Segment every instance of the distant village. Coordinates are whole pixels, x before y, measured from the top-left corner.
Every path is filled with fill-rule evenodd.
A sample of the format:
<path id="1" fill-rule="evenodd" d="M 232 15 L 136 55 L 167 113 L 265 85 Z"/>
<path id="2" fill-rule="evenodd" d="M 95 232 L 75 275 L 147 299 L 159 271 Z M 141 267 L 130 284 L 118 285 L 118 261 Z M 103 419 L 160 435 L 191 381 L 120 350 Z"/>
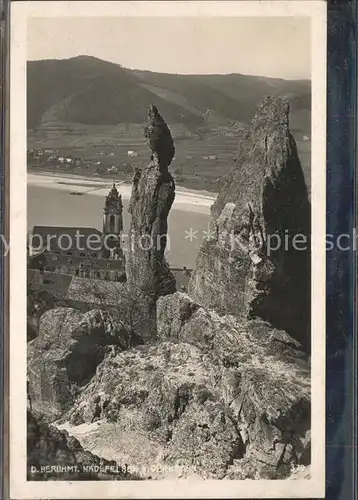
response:
<path id="1" fill-rule="evenodd" d="M 94 159 L 85 159 L 80 156 L 74 156 L 62 153 L 57 149 L 32 148 L 27 150 L 27 163 L 29 168 L 51 168 L 51 170 L 70 171 L 74 173 L 84 173 L 92 175 L 120 174 L 132 174 L 135 163 L 138 159 L 138 152 L 133 150 L 129 150 L 125 153 L 128 161 L 115 162 L 118 158 L 117 153 L 106 151 L 97 151 Z M 198 160 L 202 160 L 213 161 L 218 159 L 218 155 L 211 154 L 198 157 Z M 193 156 L 187 155 L 184 160 L 193 160 Z M 118 163 L 113 165 L 109 158 L 113 158 L 113 163 Z M 103 157 L 100 159 L 97 157 Z"/>
<path id="2" fill-rule="evenodd" d="M 105 161 L 94 159 L 91 160 L 85 159 L 80 156 L 65 155 L 57 149 L 52 149 L 32 148 L 27 151 L 27 163 L 29 167 L 47 168 L 71 171 L 75 173 L 83 173 L 84 171 L 89 174 L 96 175 L 123 173 L 131 174 L 133 171 L 133 165 L 129 162 L 123 162 L 119 165 L 114 165 L 110 164 L 109 158 L 114 157 L 116 153 L 112 152 L 99 151 L 96 155 L 102 157 Z M 128 149 L 127 157 L 132 159 L 138 156 L 137 152 Z"/>

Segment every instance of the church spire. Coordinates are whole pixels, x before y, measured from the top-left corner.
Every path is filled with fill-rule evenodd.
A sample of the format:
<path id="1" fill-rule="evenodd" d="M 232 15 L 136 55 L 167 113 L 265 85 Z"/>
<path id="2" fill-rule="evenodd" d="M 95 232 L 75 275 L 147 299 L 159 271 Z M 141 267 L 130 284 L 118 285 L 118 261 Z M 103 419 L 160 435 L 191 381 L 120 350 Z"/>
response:
<path id="1" fill-rule="evenodd" d="M 122 198 L 118 191 L 114 182 L 106 197 L 103 212 L 103 242 L 102 257 L 107 258 L 123 258 L 123 254 L 121 248 L 121 233 L 123 229 L 123 214 L 122 216 L 123 209 Z"/>
<path id="2" fill-rule="evenodd" d="M 122 231 L 123 227 L 123 223 L 122 214 L 123 209 L 122 198 L 118 191 L 114 181 L 112 187 L 106 197 L 105 202 L 103 218 L 103 232 L 106 234 L 118 234 Z"/>

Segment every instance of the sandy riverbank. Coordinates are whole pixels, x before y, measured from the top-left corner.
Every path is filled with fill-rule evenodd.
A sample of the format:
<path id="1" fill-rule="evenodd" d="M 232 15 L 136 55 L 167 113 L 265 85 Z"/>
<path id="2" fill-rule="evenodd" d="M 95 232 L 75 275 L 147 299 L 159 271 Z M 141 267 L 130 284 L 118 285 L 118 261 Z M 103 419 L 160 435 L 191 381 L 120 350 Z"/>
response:
<path id="1" fill-rule="evenodd" d="M 52 188 L 69 192 L 74 192 L 84 194 L 90 194 L 103 197 L 107 194 L 108 190 L 112 184 L 110 180 L 98 177 L 94 178 L 77 175 L 72 175 L 58 173 L 52 174 L 29 172 L 27 175 L 27 185 L 47 188 Z M 173 208 L 198 213 L 209 214 L 210 207 L 216 198 L 216 194 L 203 191 L 198 191 L 176 186 L 176 194 Z M 115 182 L 124 200 L 129 199 L 131 192 L 131 184 L 121 181 Z"/>

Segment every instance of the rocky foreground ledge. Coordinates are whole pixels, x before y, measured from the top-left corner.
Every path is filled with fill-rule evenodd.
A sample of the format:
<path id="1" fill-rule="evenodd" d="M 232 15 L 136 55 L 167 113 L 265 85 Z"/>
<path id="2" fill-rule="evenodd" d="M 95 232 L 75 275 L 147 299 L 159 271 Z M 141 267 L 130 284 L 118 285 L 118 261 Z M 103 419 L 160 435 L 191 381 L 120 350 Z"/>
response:
<path id="1" fill-rule="evenodd" d="M 66 417 L 72 426 L 77 426 L 87 422 L 101 422 L 102 430 L 94 437 L 82 436 L 82 444 L 97 453 L 101 450 L 111 454 L 112 459 L 145 468 L 149 462 L 165 470 L 181 470 L 181 477 L 196 475 L 206 478 L 287 478 L 296 466 L 307 466 L 310 462 L 310 390 L 309 363 L 299 344 L 284 332 L 260 320 L 241 322 L 232 316 L 221 316 L 196 304 L 187 295 L 177 292 L 159 299 L 157 307 L 158 334 L 160 339 L 156 344 L 139 346 L 125 351 L 115 348 L 104 359 Z"/>

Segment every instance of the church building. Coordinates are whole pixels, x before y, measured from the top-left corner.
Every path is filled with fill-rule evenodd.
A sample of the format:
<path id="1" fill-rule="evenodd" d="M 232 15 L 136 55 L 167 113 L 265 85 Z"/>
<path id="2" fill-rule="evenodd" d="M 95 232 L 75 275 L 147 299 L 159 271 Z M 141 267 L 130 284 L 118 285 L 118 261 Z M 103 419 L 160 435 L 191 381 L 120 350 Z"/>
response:
<path id="1" fill-rule="evenodd" d="M 102 231 L 92 227 L 34 226 L 28 234 L 28 267 L 44 272 L 115 281 L 125 281 L 125 261 L 121 245 L 121 234 L 123 230 L 123 208 L 122 199 L 114 183 L 106 197 L 103 212 L 103 226 Z"/>

